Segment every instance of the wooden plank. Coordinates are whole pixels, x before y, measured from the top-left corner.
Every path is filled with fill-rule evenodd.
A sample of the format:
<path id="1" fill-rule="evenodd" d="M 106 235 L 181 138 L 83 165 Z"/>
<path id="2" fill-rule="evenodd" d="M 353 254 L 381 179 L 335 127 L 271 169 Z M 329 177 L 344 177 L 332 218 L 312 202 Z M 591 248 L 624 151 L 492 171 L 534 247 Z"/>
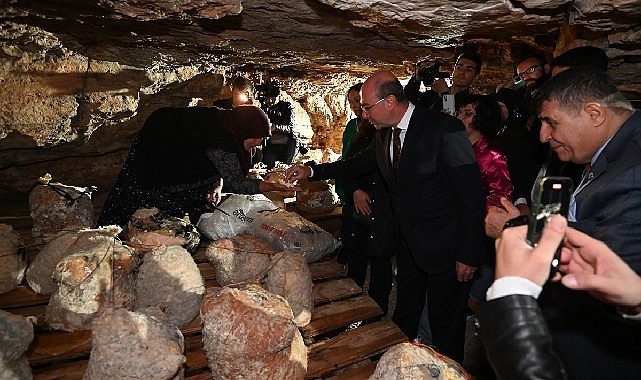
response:
<path id="1" fill-rule="evenodd" d="M 345 277 L 346 273 L 345 268 L 343 264 L 339 264 L 337 261 L 332 259 L 333 260 L 328 260 L 313 262 L 308 265 L 311 273 L 312 280 L 316 281 L 339 277 Z"/>
<path id="2" fill-rule="evenodd" d="M 45 321 L 45 315 L 47 304 L 41 304 L 43 305 L 30 306 L 26 306 L 9 310 L 5 310 L 14 314 L 23 316 L 25 317 L 32 316 L 37 318 L 36 329 L 47 329 L 48 327 Z"/>
<path id="3" fill-rule="evenodd" d="M 76 358 L 86 356 L 90 353 L 91 347 L 91 331 L 87 330 L 79 330 L 71 332 L 55 331 L 41 332 L 35 335 L 33 340 L 27 353 L 27 358 L 32 366 L 58 361 Z"/>
<path id="4" fill-rule="evenodd" d="M 83 376 L 88 364 L 88 360 L 83 360 L 81 361 L 75 361 L 50 367 L 50 366 L 38 368 L 34 368 L 32 371 L 34 380 L 77 380 L 82 379 Z"/>
<path id="5" fill-rule="evenodd" d="M 309 324 L 301 328 L 302 335 L 306 338 L 312 337 L 350 324 L 356 322 L 382 316 L 384 311 L 367 295 L 362 295 L 326 304 L 314 309 L 311 320 Z"/>
<path id="6" fill-rule="evenodd" d="M 198 263 L 197 265 L 203 278 L 203 280 L 216 280 L 216 275 L 214 265 L 209 262 L 201 262 L 203 263 Z"/>
<path id="7" fill-rule="evenodd" d="M 38 305 L 41 304 L 47 304 L 49 299 L 50 295 L 41 295 L 36 293 L 27 286 L 21 285 L 15 289 L 0 296 L 0 309 L 5 310 L 18 307 Z"/>
<path id="8" fill-rule="evenodd" d="M 340 279 L 317 283 L 314 284 L 313 293 L 314 305 L 318 305 L 333 301 L 335 301 L 353 296 L 362 294 L 362 289 L 350 278 L 342 278 Z"/>
<path id="9" fill-rule="evenodd" d="M 306 379 L 312 379 L 326 376 L 337 370 L 383 352 L 389 347 L 407 339 L 403 332 L 389 320 L 383 320 L 346 331 L 333 338 L 320 342 L 309 349 L 308 360 L 308 367 Z"/>
<path id="10" fill-rule="evenodd" d="M 376 368 L 378 361 L 365 360 L 365 361 L 357 363 L 353 365 L 342 370 L 337 371 L 337 374 L 326 379 L 329 380 L 367 380 L 374 372 Z"/>
<path id="11" fill-rule="evenodd" d="M 210 370 L 208 369 L 204 372 L 188 376 L 185 377 L 185 380 L 213 380 L 213 376 Z"/>

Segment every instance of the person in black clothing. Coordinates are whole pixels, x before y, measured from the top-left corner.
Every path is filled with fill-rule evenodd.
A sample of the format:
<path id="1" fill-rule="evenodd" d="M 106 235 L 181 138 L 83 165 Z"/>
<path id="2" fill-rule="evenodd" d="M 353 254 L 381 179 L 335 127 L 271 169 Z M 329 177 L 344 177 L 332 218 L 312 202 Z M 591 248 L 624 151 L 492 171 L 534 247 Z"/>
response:
<path id="1" fill-rule="evenodd" d="M 133 213 L 140 207 L 156 207 L 170 215 L 180 217 L 187 214 L 194 224 L 207 209 L 207 202 L 216 198 L 212 193 L 221 191 L 221 178 L 225 191 L 252 194 L 266 191 L 292 190 L 284 185 L 245 178 L 251 164 L 251 156 L 256 147 L 270 136 L 269 121 L 264 112 L 257 107 L 243 106 L 228 111 L 212 107 L 162 108 L 155 111 L 148 117 L 133 143 L 128 156 L 106 201 L 97 223 L 98 227 L 113 224 L 125 227 Z"/>
<path id="2" fill-rule="evenodd" d="M 481 56 L 477 53 L 471 51 L 460 54 L 457 58 L 452 75 L 452 86 L 449 88 L 446 82 L 443 78 L 422 78 L 418 75 L 422 70 L 417 70 L 416 74 L 407 83 L 404 88 L 405 94 L 412 103 L 432 110 L 439 111 L 442 109 L 442 96 L 446 94 L 451 94 L 455 96 L 455 103 L 459 105 L 459 98 L 463 93 L 468 93 L 474 81 L 480 73 L 482 64 Z M 420 88 L 421 82 L 430 89 L 420 93 Z"/>
<path id="3" fill-rule="evenodd" d="M 272 136 L 263 149 L 262 162 L 266 165 L 268 169 L 274 168 L 276 161 L 287 164 L 291 164 L 301 148 L 299 139 L 297 139 L 294 133 L 294 115 L 292 105 L 287 101 L 279 100 L 280 89 L 277 84 L 272 82 L 266 84 L 257 86 L 258 90 L 258 98 L 261 102 L 261 106 L 270 119 L 272 131 Z"/>
<path id="4" fill-rule="evenodd" d="M 231 109 L 243 105 L 253 105 L 254 101 L 255 89 L 253 84 L 250 79 L 242 76 L 238 76 L 232 81 L 231 86 L 232 95 L 231 98 L 215 100 L 212 105 L 219 108 L 226 109 Z"/>
<path id="5" fill-rule="evenodd" d="M 342 244 L 341 253 L 347 261 L 347 276 L 353 279 L 358 286 L 363 287 L 368 266 L 370 267 L 370 277 L 368 293 L 373 300 L 379 305 L 386 315 L 393 278 L 391 258 L 393 254 L 393 236 L 391 236 L 393 217 L 389 195 L 386 190 L 384 182 L 378 170 L 375 170 L 361 177 L 345 179 L 343 183 L 347 199 L 342 210 L 344 216 L 341 220 L 341 238 Z M 359 123 L 358 131 L 353 141 L 349 152 L 345 159 L 355 156 L 365 149 L 373 140 L 376 129 L 369 121 L 363 119 L 363 123 Z"/>

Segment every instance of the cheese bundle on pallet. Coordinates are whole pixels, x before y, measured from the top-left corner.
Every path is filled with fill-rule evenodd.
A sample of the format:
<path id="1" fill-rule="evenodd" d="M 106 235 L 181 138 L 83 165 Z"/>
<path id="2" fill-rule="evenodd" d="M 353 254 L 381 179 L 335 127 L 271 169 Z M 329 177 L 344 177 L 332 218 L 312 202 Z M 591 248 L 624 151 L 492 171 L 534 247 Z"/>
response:
<path id="1" fill-rule="evenodd" d="M 304 379 L 307 366 L 307 351 L 300 333 L 293 319 L 291 309 L 283 298 L 267 291 L 256 285 L 250 285 L 239 288 L 226 287 L 207 289 L 201 308 L 202 329 L 204 348 L 214 379 L 286 379 L 291 380 Z"/>

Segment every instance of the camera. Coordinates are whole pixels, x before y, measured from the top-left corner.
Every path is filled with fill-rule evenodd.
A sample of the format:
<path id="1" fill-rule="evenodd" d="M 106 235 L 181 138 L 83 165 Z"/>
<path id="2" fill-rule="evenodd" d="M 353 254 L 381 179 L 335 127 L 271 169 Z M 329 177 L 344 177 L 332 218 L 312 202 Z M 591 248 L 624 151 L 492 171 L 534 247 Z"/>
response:
<path id="1" fill-rule="evenodd" d="M 517 90 L 523 87 L 527 83 L 519 76 L 515 76 L 514 78 L 505 83 L 503 87 L 515 90 Z"/>
<path id="2" fill-rule="evenodd" d="M 275 97 L 279 96 L 280 92 L 280 88 L 278 84 L 273 82 L 258 85 L 254 88 L 256 88 L 257 98 L 262 101 L 267 97 Z"/>
<path id="3" fill-rule="evenodd" d="M 424 67 L 423 64 L 427 61 L 425 60 L 416 63 L 416 68 L 418 76 L 418 79 L 422 81 L 425 86 L 430 86 L 434 82 L 436 78 L 449 78 L 450 74 L 446 72 L 440 72 L 441 61 L 437 60 L 432 65 L 428 67 Z"/>

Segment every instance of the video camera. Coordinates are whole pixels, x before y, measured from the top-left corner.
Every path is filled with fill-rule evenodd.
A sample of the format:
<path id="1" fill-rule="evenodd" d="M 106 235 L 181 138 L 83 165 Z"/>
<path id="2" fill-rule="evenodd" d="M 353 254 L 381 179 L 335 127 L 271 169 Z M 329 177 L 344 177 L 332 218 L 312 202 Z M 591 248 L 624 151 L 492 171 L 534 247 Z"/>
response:
<path id="1" fill-rule="evenodd" d="M 257 99 L 261 100 L 261 101 L 267 97 L 278 97 L 280 93 L 280 88 L 278 84 L 274 82 L 269 82 L 255 86 L 256 94 Z"/>
<path id="2" fill-rule="evenodd" d="M 423 60 L 416 63 L 416 70 L 418 78 L 417 79 L 423 82 L 426 87 L 430 86 L 434 82 L 436 78 L 449 78 L 450 74 L 446 72 L 441 72 L 440 69 L 441 63 L 437 58 L 432 66 L 424 67 L 423 64 L 428 60 Z"/>

